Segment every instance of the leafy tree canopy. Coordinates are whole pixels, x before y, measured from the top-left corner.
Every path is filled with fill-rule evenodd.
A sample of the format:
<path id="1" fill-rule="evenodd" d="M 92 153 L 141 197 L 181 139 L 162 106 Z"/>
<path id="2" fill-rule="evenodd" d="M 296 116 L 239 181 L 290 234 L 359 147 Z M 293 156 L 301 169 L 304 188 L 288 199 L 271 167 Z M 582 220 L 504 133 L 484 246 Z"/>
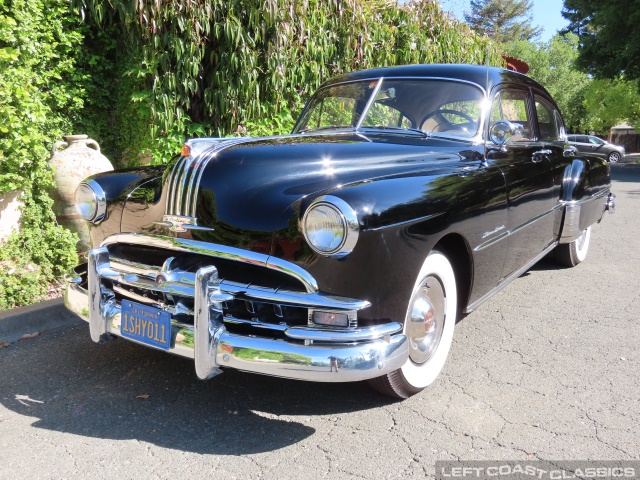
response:
<path id="1" fill-rule="evenodd" d="M 589 76 L 575 67 L 575 61 L 578 55 L 578 37 L 572 33 L 564 36 L 556 34 L 549 42 L 537 44 L 521 40 L 510 42 L 504 46 L 505 52 L 509 55 L 526 61 L 530 67 L 528 75 L 544 85 L 557 103 L 562 113 L 568 129 L 574 131 L 589 129 L 588 117 L 584 103 L 585 94 L 591 82 Z"/>
<path id="2" fill-rule="evenodd" d="M 623 75 L 628 79 L 640 80 L 640 11 L 640 0 L 564 0 L 564 7 L 562 14 L 570 23 L 568 30 L 580 36 L 580 47 L 577 65 L 581 68 L 599 78 L 614 78 Z"/>
<path id="3" fill-rule="evenodd" d="M 532 25 L 533 19 L 531 11 L 532 5 L 531 0 L 470 0 L 471 13 L 465 13 L 465 19 L 471 28 L 480 34 L 485 34 L 498 42 L 503 43 L 513 40 L 521 40 L 532 41 L 539 37 L 542 31 L 541 27 Z"/>
<path id="4" fill-rule="evenodd" d="M 584 101 L 590 121 L 591 128 L 596 131 L 605 132 L 613 126 L 625 121 L 629 122 L 636 130 L 640 130 L 640 96 L 635 82 L 620 78 L 616 79 L 597 79 L 592 81 L 586 92 Z"/>

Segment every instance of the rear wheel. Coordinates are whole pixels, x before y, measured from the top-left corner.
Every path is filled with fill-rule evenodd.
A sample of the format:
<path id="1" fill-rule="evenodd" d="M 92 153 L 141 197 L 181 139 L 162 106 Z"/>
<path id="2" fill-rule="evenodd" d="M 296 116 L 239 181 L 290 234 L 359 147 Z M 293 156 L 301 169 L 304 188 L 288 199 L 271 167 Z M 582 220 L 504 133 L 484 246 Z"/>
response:
<path id="1" fill-rule="evenodd" d="M 432 251 L 425 261 L 416 280 L 405 318 L 404 331 L 409 343 L 409 358 L 401 368 L 387 375 L 369 380 L 373 388 L 387 395 L 398 398 L 406 398 L 419 392 L 432 383 L 441 371 L 446 361 L 451 346 L 457 311 L 457 295 L 454 271 L 447 257 L 439 251 Z"/>
<path id="2" fill-rule="evenodd" d="M 586 257 L 589 250 L 591 227 L 587 227 L 577 239 L 570 243 L 557 246 L 554 250 L 554 256 L 556 261 L 562 265 L 569 267 L 574 267 L 583 261 Z"/>
<path id="3" fill-rule="evenodd" d="M 610 153 L 607 159 L 608 162 L 614 163 L 618 162 L 621 158 L 621 154 L 617 152 L 613 152 L 611 153 Z"/>

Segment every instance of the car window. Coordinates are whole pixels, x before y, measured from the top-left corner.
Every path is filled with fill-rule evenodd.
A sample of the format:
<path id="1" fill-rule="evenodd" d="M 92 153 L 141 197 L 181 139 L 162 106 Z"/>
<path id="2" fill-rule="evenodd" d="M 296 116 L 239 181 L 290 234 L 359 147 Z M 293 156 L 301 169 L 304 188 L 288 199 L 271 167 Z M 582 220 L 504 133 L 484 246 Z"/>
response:
<path id="1" fill-rule="evenodd" d="M 587 136 L 577 136 L 576 138 L 578 143 L 589 143 L 588 140 Z"/>
<path id="2" fill-rule="evenodd" d="M 587 138 L 589 138 L 589 142 L 596 145 L 603 145 L 604 143 L 602 140 L 596 137 L 593 137 L 591 136 Z"/>
<path id="3" fill-rule="evenodd" d="M 372 104 L 368 113 L 363 123 L 363 126 L 389 126 L 407 128 L 412 128 L 412 122 L 401 112 L 397 109 L 389 105 L 384 104 L 379 99 Z"/>
<path id="4" fill-rule="evenodd" d="M 320 108 L 315 109 L 309 121 L 309 125 L 315 128 L 320 128 L 332 126 L 353 126 L 352 113 L 356 103 L 356 99 L 347 97 L 328 97 L 322 100 Z"/>
<path id="5" fill-rule="evenodd" d="M 517 137 L 512 141 L 527 141 L 533 139 L 533 134 L 531 126 L 531 120 L 529 116 L 529 111 L 527 107 L 528 101 L 528 96 L 526 92 L 518 90 L 511 90 L 507 89 L 500 92 L 494 99 L 490 116 L 490 123 L 501 120 L 507 120 L 512 123 L 518 124 L 522 126 L 524 130 L 522 135 Z"/>
<path id="6" fill-rule="evenodd" d="M 365 80 L 327 86 L 318 91 L 311 99 L 293 131 L 297 133 L 310 132 L 330 128 L 368 128 L 421 130 L 427 134 L 471 138 L 477 134 L 481 123 L 482 106 L 485 98 L 482 89 L 469 83 L 442 79 L 421 79 L 385 78 L 380 80 Z"/>
<path id="7" fill-rule="evenodd" d="M 560 129 L 558 124 L 559 118 L 554 108 L 547 102 L 537 95 L 534 96 L 536 112 L 541 139 L 544 141 L 554 141 L 560 139 Z"/>

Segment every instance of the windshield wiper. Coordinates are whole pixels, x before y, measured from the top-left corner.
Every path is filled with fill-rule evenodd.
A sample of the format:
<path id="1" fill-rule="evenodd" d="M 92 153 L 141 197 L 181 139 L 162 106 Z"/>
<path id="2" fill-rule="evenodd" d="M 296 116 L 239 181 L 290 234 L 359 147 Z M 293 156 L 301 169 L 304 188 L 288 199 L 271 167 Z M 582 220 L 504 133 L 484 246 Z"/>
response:
<path id="1" fill-rule="evenodd" d="M 317 127 L 307 128 L 303 130 L 299 130 L 298 133 L 314 132 L 319 131 L 335 129 L 353 129 L 353 127 L 351 126 L 337 125 L 327 125 L 329 126 Z"/>
<path id="2" fill-rule="evenodd" d="M 422 136 L 430 137 L 431 135 L 430 133 L 416 128 L 407 127 L 387 126 L 363 126 L 362 129 L 368 129 L 366 128 L 372 129 L 383 130 L 400 131 L 404 131 L 418 134 Z"/>

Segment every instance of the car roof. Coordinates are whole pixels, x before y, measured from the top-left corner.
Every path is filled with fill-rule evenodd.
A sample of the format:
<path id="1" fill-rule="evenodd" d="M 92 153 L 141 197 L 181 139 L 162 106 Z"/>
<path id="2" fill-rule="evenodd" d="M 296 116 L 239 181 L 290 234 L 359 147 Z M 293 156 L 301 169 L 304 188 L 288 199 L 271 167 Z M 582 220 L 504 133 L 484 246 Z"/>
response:
<path id="1" fill-rule="evenodd" d="M 338 76 L 327 81 L 324 85 L 328 85 L 356 80 L 373 79 L 383 77 L 392 78 L 413 77 L 457 79 L 473 83 L 488 91 L 498 84 L 505 83 L 518 84 L 536 88 L 544 92 L 550 97 L 545 88 L 529 77 L 523 74 L 501 68 L 478 65 L 456 64 L 418 64 L 412 65 L 398 66 L 363 70 Z"/>

